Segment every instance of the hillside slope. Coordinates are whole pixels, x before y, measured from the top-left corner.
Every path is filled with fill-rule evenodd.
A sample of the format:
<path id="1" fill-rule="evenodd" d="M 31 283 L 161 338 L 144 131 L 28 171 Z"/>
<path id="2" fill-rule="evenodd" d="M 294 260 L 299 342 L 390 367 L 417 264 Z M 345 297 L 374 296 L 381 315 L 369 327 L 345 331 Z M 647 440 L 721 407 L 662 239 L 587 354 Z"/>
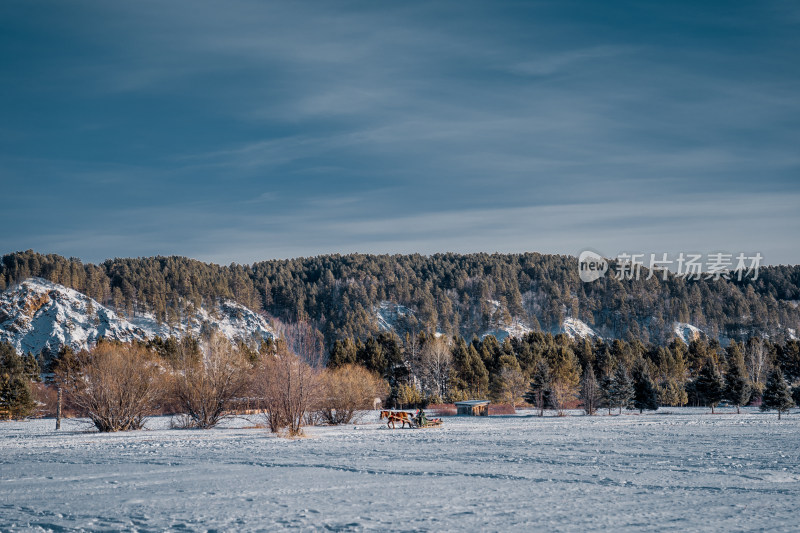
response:
<path id="1" fill-rule="evenodd" d="M 188 333 L 199 336 L 200 332 L 218 330 L 233 340 L 247 340 L 273 337 L 274 333 L 263 317 L 232 301 L 221 301 L 210 311 L 201 308 L 191 315 L 172 325 L 159 323 L 149 313 L 126 319 L 121 317 L 113 310 L 77 291 L 39 278 L 31 278 L 10 289 L 0 293 L 0 341 L 9 342 L 20 352 L 53 354 L 64 344 L 76 350 L 85 349 L 101 338 L 130 342 L 137 340 L 142 341 L 158 336 L 163 338 L 171 336 L 180 337 Z"/>
<path id="2" fill-rule="evenodd" d="M 194 314 L 194 309 L 215 309 L 219 301 L 233 301 L 258 313 L 265 313 L 286 323 L 302 321 L 321 330 L 329 347 L 335 339 L 362 338 L 377 334 L 385 324 L 376 315 L 396 316 L 404 331 L 423 331 L 470 337 L 490 332 L 565 331 L 572 334 L 590 331 L 605 339 L 638 339 L 643 342 L 664 345 L 676 337 L 676 324 L 690 324 L 709 338 L 724 342 L 758 336 L 777 341 L 789 339 L 800 330 L 800 266 L 773 266 L 760 268 L 757 279 L 688 279 L 672 275 L 666 279 L 621 280 L 608 276 L 586 284 L 579 278 L 576 257 L 563 255 L 525 254 L 333 255 L 222 266 L 181 257 L 158 257 L 108 260 L 99 265 L 85 264 L 77 260 L 30 251 L 7 254 L 0 259 L 0 290 L 34 276 L 74 289 L 130 318 L 148 314 L 157 323 L 173 323 Z M 385 301 L 399 307 L 381 308 Z"/>

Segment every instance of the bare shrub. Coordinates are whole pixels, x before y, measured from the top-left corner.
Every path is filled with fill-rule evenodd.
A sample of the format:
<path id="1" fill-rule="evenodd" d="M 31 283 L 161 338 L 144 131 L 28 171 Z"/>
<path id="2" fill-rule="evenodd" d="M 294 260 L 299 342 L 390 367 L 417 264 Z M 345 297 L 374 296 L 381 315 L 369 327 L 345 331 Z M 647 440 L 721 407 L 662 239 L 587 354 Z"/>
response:
<path id="1" fill-rule="evenodd" d="M 201 343 L 199 352 L 181 348 L 176 362 L 176 372 L 172 381 L 172 389 L 179 411 L 188 418 L 180 423 L 184 426 L 205 429 L 215 427 L 222 419 L 228 416 L 232 401 L 246 390 L 248 365 L 245 355 L 235 348 L 223 334 L 216 334 Z"/>
<path id="2" fill-rule="evenodd" d="M 346 365 L 333 370 L 326 370 L 322 375 L 320 405 L 318 410 L 324 420 L 330 424 L 347 424 L 358 418 L 357 413 L 371 408 L 376 397 L 385 399 L 389 391 L 387 383 L 376 375 L 360 365 Z"/>
<path id="3" fill-rule="evenodd" d="M 197 427 L 191 417 L 185 414 L 178 414 L 170 419 L 169 425 L 170 429 L 192 429 Z"/>
<path id="4" fill-rule="evenodd" d="M 577 385 L 571 381 L 562 379 L 558 379 L 553 381 L 551 388 L 551 400 L 557 411 L 558 416 L 565 416 L 565 411 L 570 403 L 574 401 L 577 396 Z"/>
<path id="5" fill-rule="evenodd" d="M 303 426 L 317 426 L 325 424 L 327 422 L 322 412 L 318 409 L 312 409 L 307 412 L 303 421 Z"/>
<path id="6" fill-rule="evenodd" d="M 83 351 L 77 354 L 68 351 L 57 361 L 55 371 L 57 383 L 64 388 L 69 403 L 79 413 L 89 417 L 99 431 L 108 432 L 141 429 L 146 416 L 154 412 L 164 396 L 164 373 L 152 352 L 139 345 L 105 341 L 100 343 L 90 352 Z"/>
<path id="7" fill-rule="evenodd" d="M 290 436 L 302 435 L 301 427 L 307 414 L 318 400 L 320 385 L 319 371 L 288 350 L 283 342 L 278 342 L 276 354 L 262 356 L 259 374 L 256 386 L 261 395 L 267 421 L 271 431 L 277 432 L 285 428 Z"/>
<path id="8" fill-rule="evenodd" d="M 602 398 L 601 391 L 593 371 L 591 367 L 588 367 L 584 373 L 581 382 L 580 396 L 585 414 L 592 415 L 596 412 Z"/>
<path id="9" fill-rule="evenodd" d="M 518 365 L 514 366 L 507 366 L 503 367 L 498 378 L 496 400 L 502 403 L 510 404 L 512 408 L 512 413 L 515 412 L 516 406 L 522 404 L 528 387 L 528 382 Z"/>

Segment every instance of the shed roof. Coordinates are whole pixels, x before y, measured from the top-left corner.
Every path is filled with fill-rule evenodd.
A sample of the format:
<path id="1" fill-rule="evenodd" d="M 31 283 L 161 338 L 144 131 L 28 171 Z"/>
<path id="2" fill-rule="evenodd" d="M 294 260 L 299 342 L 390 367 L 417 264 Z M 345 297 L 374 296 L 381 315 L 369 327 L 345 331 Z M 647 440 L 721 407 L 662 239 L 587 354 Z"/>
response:
<path id="1" fill-rule="evenodd" d="M 490 401 L 488 400 L 469 400 L 467 401 L 463 401 L 455 402 L 456 407 L 460 405 L 463 406 L 489 405 Z"/>

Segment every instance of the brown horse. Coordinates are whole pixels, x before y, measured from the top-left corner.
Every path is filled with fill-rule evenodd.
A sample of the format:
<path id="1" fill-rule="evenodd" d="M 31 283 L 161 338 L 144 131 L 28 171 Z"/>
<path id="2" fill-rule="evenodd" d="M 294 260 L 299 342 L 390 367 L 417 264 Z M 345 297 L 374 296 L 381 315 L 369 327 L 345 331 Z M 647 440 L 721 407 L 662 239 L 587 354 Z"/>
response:
<path id="1" fill-rule="evenodd" d="M 382 410 L 380 413 L 380 420 L 387 419 L 387 427 L 394 429 L 396 428 L 395 423 L 400 421 L 402 429 L 407 423 L 410 429 L 413 427 L 409 413 L 404 411 L 394 411 Z"/>

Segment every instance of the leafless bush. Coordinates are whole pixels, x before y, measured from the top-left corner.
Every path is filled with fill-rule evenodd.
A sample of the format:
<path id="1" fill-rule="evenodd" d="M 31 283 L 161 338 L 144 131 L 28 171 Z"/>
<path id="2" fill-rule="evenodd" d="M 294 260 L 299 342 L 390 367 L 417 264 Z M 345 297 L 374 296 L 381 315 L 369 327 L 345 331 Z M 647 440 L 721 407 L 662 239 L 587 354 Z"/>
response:
<path id="1" fill-rule="evenodd" d="M 514 367 L 510 366 L 504 366 L 500 373 L 498 383 L 498 392 L 495 399 L 501 403 L 509 404 L 512 408 L 512 413 L 515 412 L 516 406 L 523 403 L 525 394 L 528 388 L 528 381 L 518 366 Z"/>
<path id="2" fill-rule="evenodd" d="M 169 424 L 170 429 L 192 429 L 197 427 L 193 419 L 189 416 L 185 414 L 179 414 L 172 417 Z"/>
<path id="3" fill-rule="evenodd" d="M 303 426 L 317 426 L 325 424 L 326 420 L 321 411 L 317 409 L 312 409 L 307 412 L 303 421 Z"/>
<path id="4" fill-rule="evenodd" d="M 557 411 L 558 416 L 565 416 L 565 411 L 570 403 L 574 401 L 577 395 L 577 385 L 567 380 L 560 380 L 554 380 L 551 386 L 551 392 L 550 399 Z"/>
<path id="5" fill-rule="evenodd" d="M 581 385 L 580 396 L 585 414 L 592 415 L 596 412 L 601 400 L 601 391 L 594 374 L 593 370 L 589 367 L 585 371 L 581 380 Z"/>
<path id="6" fill-rule="evenodd" d="M 75 354 L 68 352 L 57 362 L 55 370 L 57 382 L 65 389 L 68 401 L 78 413 L 88 416 L 100 432 L 108 432 L 141 429 L 146 416 L 156 410 L 159 402 L 164 396 L 164 373 L 153 353 L 141 346 L 110 342 L 101 342 L 92 351 Z"/>
<path id="7" fill-rule="evenodd" d="M 319 371 L 303 361 L 296 355 L 288 351 L 283 343 L 278 343 L 277 354 L 263 356 L 256 386 L 262 398 L 267 421 L 271 431 L 276 432 L 286 429 L 290 437 L 302 434 L 301 427 L 307 413 L 311 411 L 318 398 L 320 386 Z"/>
<path id="8" fill-rule="evenodd" d="M 195 353 L 185 349 L 180 350 L 176 364 L 177 368 L 172 383 L 172 390 L 180 411 L 189 418 L 183 422 L 184 426 L 205 429 L 214 427 L 228 414 L 233 400 L 245 390 L 247 383 L 247 369 L 249 368 L 244 355 L 234 348 L 228 339 L 221 334 L 216 334 L 200 344 L 200 353 Z"/>
<path id="9" fill-rule="evenodd" d="M 357 413 L 361 410 L 371 409 L 375 398 L 385 399 L 388 394 L 388 384 L 373 373 L 359 365 L 346 365 L 334 370 L 327 370 L 322 374 L 321 387 L 321 399 L 318 411 L 326 422 L 332 424 L 347 424 L 358 418 Z"/>

